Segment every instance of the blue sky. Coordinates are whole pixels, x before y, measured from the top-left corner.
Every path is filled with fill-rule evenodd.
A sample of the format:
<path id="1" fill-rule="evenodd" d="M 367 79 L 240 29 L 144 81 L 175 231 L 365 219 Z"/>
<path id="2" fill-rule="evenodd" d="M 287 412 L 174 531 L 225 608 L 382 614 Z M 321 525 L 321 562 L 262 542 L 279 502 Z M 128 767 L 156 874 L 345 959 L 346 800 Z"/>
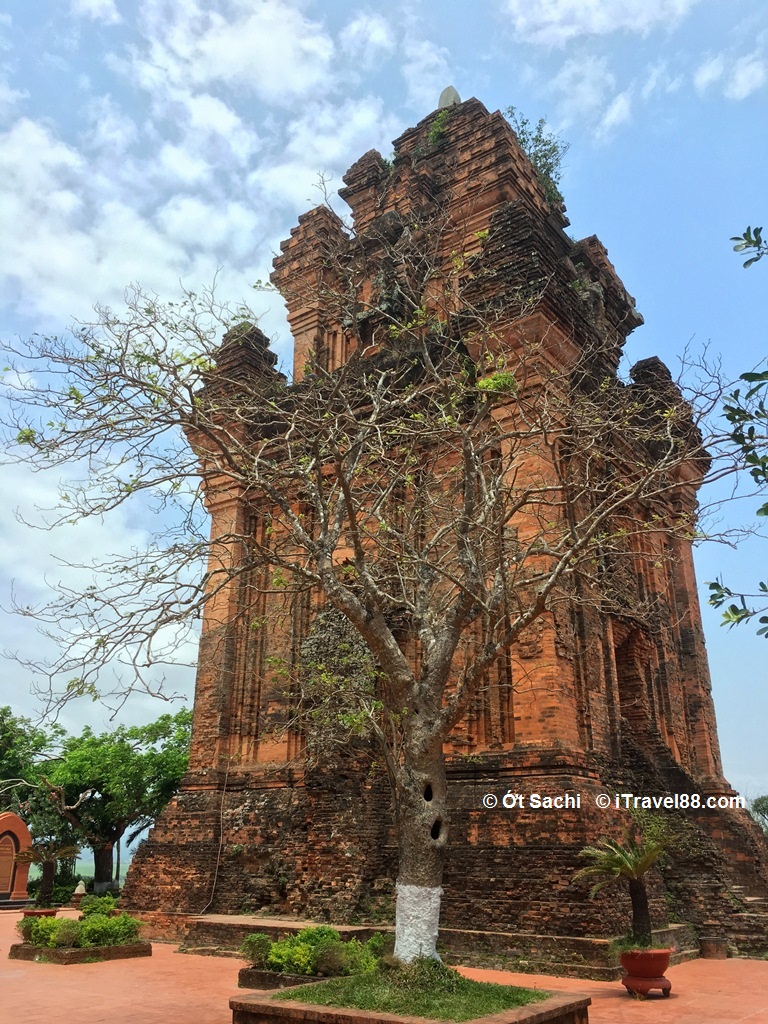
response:
<path id="1" fill-rule="evenodd" d="M 370 147 L 389 155 L 392 139 L 434 109 L 441 89 L 449 83 L 493 109 L 514 105 L 534 120 L 541 116 L 571 144 L 561 185 L 575 237 L 598 234 L 647 323 L 628 340 L 626 365 L 656 353 L 675 371 L 685 348 L 717 358 L 731 378 L 761 362 L 766 355 L 766 266 L 743 270 L 727 239 L 750 224 L 763 223 L 768 143 L 768 6 L 761 0 L 450 0 L 439 5 L 413 0 L 385 6 L 303 0 L 5 0 L 0 17 L 0 331 L 4 337 L 59 330 L 76 318 L 87 319 L 95 303 L 119 304 L 125 287 L 134 281 L 166 297 L 216 281 L 222 297 L 260 304 L 250 285 L 268 275 L 271 258 L 302 212 L 319 201 L 318 174 L 326 174 L 335 189 L 348 166 Z M 13 516 L 53 502 L 56 481 L 8 466 L 2 470 L 0 605 L 8 606 L 11 580 L 23 600 L 40 600 L 47 579 L 74 578 L 53 557 L 127 549 L 145 539 L 148 523 L 121 511 L 109 524 L 96 521 L 56 533 L 29 532 Z M 766 642 L 743 630 L 720 630 L 717 612 L 704 609 L 726 776 L 751 797 L 768 791 Z M 756 539 L 737 546 L 704 545 L 696 555 L 700 581 L 722 573 L 735 584 L 749 585 L 765 564 L 765 541 Z M 11 661 L 0 664 L 0 701 L 30 712 L 29 678 Z M 0 616 L 0 646 L 28 652 L 41 648 L 27 622 Z M 267 301 L 262 324 L 288 363 L 291 344 L 278 301 Z M 105 713 L 88 703 L 66 712 L 65 725 L 104 724 Z M 147 720 L 165 709 L 139 696 L 123 709 L 127 720 Z M 751 521 L 755 501 L 724 509 L 722 525 Z M 188 691 L 190 675 L 179 670 L 172 681 Z"/>

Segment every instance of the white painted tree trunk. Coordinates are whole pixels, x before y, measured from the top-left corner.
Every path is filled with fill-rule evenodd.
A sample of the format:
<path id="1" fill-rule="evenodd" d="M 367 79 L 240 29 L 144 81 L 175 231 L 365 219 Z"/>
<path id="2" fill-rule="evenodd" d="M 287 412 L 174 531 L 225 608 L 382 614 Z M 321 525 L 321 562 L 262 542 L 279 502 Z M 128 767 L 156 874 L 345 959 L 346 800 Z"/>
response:
<path id="1" fill-rule="evenodd" d="M 396 816 L 398 831 L 399 855 L 396 908 L 396 934 L 395 957 L 406 963 L 420 957 L 438 959 L 437 943 L 449 818 L 447 794 L 447 781 L 441 734 L 435 727 L 437 713 L 433 708 L 416 705 L 405 736 L 405 755 L 396 790 Z"/>
<path id="2" fill-rule="evenodd" d="M 437 944 L 442 888 L 402 884 L 397 882 L 395 957 L 406 963 L 420 957 L 440 959 L 437 950 Z"/>

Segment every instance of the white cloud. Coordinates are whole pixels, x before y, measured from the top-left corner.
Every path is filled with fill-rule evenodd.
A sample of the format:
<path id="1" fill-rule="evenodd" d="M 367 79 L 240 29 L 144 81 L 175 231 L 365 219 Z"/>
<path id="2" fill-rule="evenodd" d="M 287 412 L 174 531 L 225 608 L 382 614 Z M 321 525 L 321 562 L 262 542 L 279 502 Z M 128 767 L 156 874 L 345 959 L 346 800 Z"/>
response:
<path id="1" fill-rule="evenodd" d="M 576 123 L 590 128 L 595 138 L 603 141 L 622 125 L 627 124 L 631 117 L 633 85 L 619 91 L 615 74 L 609 69 L 607 58 L 590 56 L 582 58 L 571 58 L 564 63 L 559 71 L 550 82 L 550 91 L 557 99 L 557 125 L 563 129 Z"/>
<path id="2" fill-rule="evenodd" d="M 10 68 L 4 64 L 0 64 L 0 119 L 5 119 L 13 112 L 19 101 L 28 97 L 29 93 L 25 90 L 18 90 L 11 86 L 9 78 Z M 4 30 L 12 27 L 12 18 L 8 15 L 0 14 L 0 51 L 12 51 L 13 45 L 10 39 L 6 37 Z"/>
<path id="3" fill-rule="evenodd" d="M 436 109 L 441 91 L 452 82 L 447 50 L 428 40 L 416 41 L 409 32 L 403 46 L 405 59 L 402 66 L 402 73 L 408 89 L 408 103 L 418 111 L 419 119 Z"/>
<path id="4" fill-rule="evenodd" d="M 682 74 L 672 75 L 667 64 L 662 62 L 648 69 L 648 75 L 640 91 L 641 96 L 643 100 L 648 100 L 656 94 L 670 94 L 676 92 L 682 85 L 684 80 Z"/>
<path id="5" fill-rule="evenodd" d="M 183 108 L 184 123 L 181 125 L 187 145 L 195 143 L 200 151 L 206 151 L 219 168 L 233 160 L 237 165 L 245 165 L 259 146 L 259 136 L 252 128 L 246 125 L 235 111 L 219 98 L 206 93 L 196 95 L 188 94 L 180 96 L 180 104 Z"/>
<path id="6" fill-rule="evenodd" d="M 0 295 L 8 307 L 15 306 L 30 315 L 58 318 L 59 323 L 67 321 L 70 315 L 85 315 L 95 301 L 110 301 L 121 295 L 125 284 L 152 276 L 156 287 L 164 286 L 175 292 L 185 265 L 185 253 L 157 234 L 150 223 L 116 197 L 120 187 L 96 173 L 86 157 L 60 140 L 48 127 L 24 118 L 0 137 L 0 235 L 5 240 L 0 253 Z"/>
<path id="7" fill-rule="evenodd" d="M 211 203 L 191 195 L 178 195 L 173 197 L 158 211 L 157 220 L 163 233 L 187 248 L 226 249 L 228 254 L 242 256 L 252 252 L 259 225 L 259 218 L 255 211 L 237 201 Z"/>
<path id="8" fill-rule="evenodd" d="M 737 58 L 730 59 L 726 55 L 720 54 L 710 57 L 697 68 L 693 76 L 694 87 L 700 93 L 704 93 L 715 86 L 719 87 L 726 98 L 738 101 L 745 99 L 768 83 L 768 61 L 759 51 Z"/>
<path id="9" fill-rule="evenodd" d="M 579 37 L 594 35 L 607 35 L 621 31 L 646 35 L 655 28 L 668 28 L 683 19 L 700 0 L 535 0 L 504 0 L 504 7 L 511 17 L 515 34 L 524 41 L 547 46 L 562 46 Z"/>
<path id="10" fill-rule="evenodd" d="M 730 72 L 725 89 L 725 96 L 730 99 L 737 100 L 744 99 L 765 85 L 768 80 L 768 61 L 757 54 L 753 54 L 737 60 Z"/>
<path id="11" fill-rule="evenodd" d="M 396 43 L 394 33 L 390 25 L 382 15 L 361 12 L 341 32 L 339 39 L 343 52 L 349 56 L 362 61 L 369 66 L 394 51 Z"/>
<path id="12" fill-rule="evenodd" d="M 135 123 L 123 113 L 110 95 L 96 97 L 85 110 L 89 125 L 84 137 L 85 144 L 91 152 L 95 151 L 111 158 L 121 156 L 137 141 L 138 131 Z"/>
<path id="13" fill-rule="evenodd" d="M 725 63 L 724 59 L 721 55 L 717 55 L 709 58 L 700 65 L 695 72 L 693 78 L 694 86 L 697 91 L 701 93 L 705 92 L 709 87 L 721 80 L 725 72 Z"/>
<path id="14" fill-rule="evenodd" d="M 116 510 L 111 527 L 107 529 L 99 518 L 87 519 L 76 527 L 68 524 L 50 529 L 43 528 L 61 513 L 60 490 L 67 488 L 60 471 L 34 472 L 28 465 L 3 465 L 4 486 L 15 499 L 3 503 L 0 513 L 6 543 L 0 553 L 0 575 L 15 579 L 26 603 L 35 604 L 51 596 L 46 579 L 54 565 L 56 578 L 74 586 L 80 577 L 80 571 L 67 565 L 77 559 L 85 563 L 98 558 L 105 558 L 115 551 L 129 553 L 132 548 L 140 549 L 147 544 L 147 532 L 136 527 L 126 507 Z M 74 483 L 78 470 L 71 466 L 67 478 Z"/>
<path id="15" fill-rule="evenodd" d="M 50 585 L 59 583 L 80 591 L 91 582 L 91 573 L 72 564 L 102 561 L 113 564 L 121 557 L 129 557 L 132 550 L 145 548 L 148 541 L 148 528 L 157 529 L 159 521 L 146 510 L 126 505 L 114 510 L 107 522 L 96 517 L 50 529 L 34 529 L 18 518 L 17 511 L 25 522 L 43 525 L 46 519 L 38 510 L 59 508 L 59 471 L 34 473 L 27 465 L 3 465 L 3 482 L 5 493 L 14 497 L 13 501 L 5 501 L 0 508 L 0 530 L 5 542 L 0 551 L 0 576 L 7 588 L 2 595 L 3 612 L 7 611 L 11 598 L 9 581 L 13 580 L 13 597 L 24 607 L 41 607 L 55 596 Z M 44 678 L 1 658 L 4 653 L 19 651 L 22 656 L 35 661 L 52 663 L 61 653 L 60 645 L 40 632 L 33 617 L 4 614 L 0 618 L 0 689 L 3 703 L 18 702 L 28 715 L 31 707 L 30 690 L 34 680 L 44 691 L 47 684 Z M 194 673 L 180 668 L 161 666 L 147 674 L 156 687 L 164 675 L 169 677 L 166 693 L 189 692 Z M 72 731 L 79 732 L 85 723 L 98 724 L 105 716 L 104 708 L 86 700 L 77 702 L 64 721 Z M 135 671 L 115 664 L 113 671 L 104 672 L 104 686 L 126 690 L 136 683 Z M 177 663 L 194 662 L 197 642 L 191 632 L 181 630 L 173 652 Z M 166 709 L 158 703 L 148 703 L 141 717 L 142 721 L 155 718 Z M 73 481 L 78 470 L 72 467 L 68 478 Z"/>
<path id="16" fill-rule="evenodd" d="M 162 146 L 158 155 L 158 163 L 159 169 L 163 176 L 172 183 L 186 185 L 199 185 L 207 181 L 211 176 L 213 170 L 205 160 L 193 154 L 188 147 L 167 143 Z"/>
<path id="17" fill-rule="evenodd" d="M 625 91 L 619 94 L 612 100 L 600 121 L 596 131 L 597 138 L 604 139 L 616 128 L 629 121 L 631 113 L 631 101 L 629 92 Z"/>
<path id="18" fill-rule="evenodd" d="M 86 16 L 96 21 L 100 21 L 106 24 L 119 24 L 122 20 L 114 0 L 72 0 L 71 5 L 72 13 L 76 16 Z"/>
<path id="19" fill-rule="evenodd" d="M 323 26 L 306 18 L 295 3 L 284 0 L 263 0 L 255 6 L 250 0 L 232 0 L 227 17 L 196 0 L 178 0 L 170 10 L 164 0 L 146 0 L 142 8 L 141 28 L 147 42 L 146 50 L 133 49 L 130 69 L 141 86 L 157 94 L 182 87 L 192 91 L 216 83 L 229 87 L 248 90 L 275 105 L 287 105 L 316 91 L 326 91 L 333 78 L 334 44 Z"/>
<path id="20" fill-rule="evenodd" d="M 0 118 L 4 118 L 13 112 L 19 102 L 29 96 L 28 92 L 14 89 L 6 82 L 0 79 Z"/>
<path id="21" fill-rule="evenodd" d="M 319 174 L 326 172 L 342 173 L 364 152 L 371 148 L 387 149 L 390 141 L 402 128 L 394 117 L 386 114 L 382 100 L 375 97 L 346 100 L 341 106 L 328 103 L 317 103 L 310 106 L 297 118 L 287 125 L 287 142 L 282 148 L 280 158 L 274 162 L 265 160 L 250 174 L 249 183 L 255 194 L 268 202 L 287 201 L 294 206 L 319 204 L 323 197 L 316 189 Z M 334 192 L 342 183 L 334 180 L 332 187 Z"/>
<path id="22" fill-rule="evenodd" d="M 615 77 L 609 69 L 607 60 L 602 57 L 587 57 L 582 59 L 574 58 L 567 60 L 550 83 L 551 91 L 560 98 L 559 111 L 564 127 L 579 120 L 594 120 L 605 108 L 609 96 L 615 92 L 616 82 Z"/>

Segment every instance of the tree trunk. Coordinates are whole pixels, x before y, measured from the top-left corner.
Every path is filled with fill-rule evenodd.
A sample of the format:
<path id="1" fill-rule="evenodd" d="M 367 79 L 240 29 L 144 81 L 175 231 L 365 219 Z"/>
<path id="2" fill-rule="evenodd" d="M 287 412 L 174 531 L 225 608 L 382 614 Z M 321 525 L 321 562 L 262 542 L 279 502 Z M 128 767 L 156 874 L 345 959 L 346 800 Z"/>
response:
<path id="1" fill-rule="evenodd" d="M 94 893 L 98 894 L 110 891 L 114 888 L 113 873 L 113 842 L 107 842 L 92 846 L 94 858 Z"/>
<path id="2" fill-rule="evenodd" d="M 643 879 L 629 879 L 629 887 L 632 910 L 632 938 L 645 944 L 649 944 L 651 940 L 651 922 L 646 887 Z"/>
<path id="3" fill-rule="evenodd" d="M 56 862 L 52 860 L 50 861 L 43 861 L 41 865 L 41 881 L 37 904 L 41 907 L 47 907 L 51 905 L 55 882 Z"/>
<path id="4" fill-rule="evenodd" d="M 396 810 L 399 841 L 399 867 L 397 884 L 395 957 L 405 962 L 421 957 L 439 958 L 436 947 L 437 943 L 442 880 L 448 831 L 447 784 L 442 742 L 432 740 L 426 749 L 414 756 L 408 751 L 396 787 Z"/>

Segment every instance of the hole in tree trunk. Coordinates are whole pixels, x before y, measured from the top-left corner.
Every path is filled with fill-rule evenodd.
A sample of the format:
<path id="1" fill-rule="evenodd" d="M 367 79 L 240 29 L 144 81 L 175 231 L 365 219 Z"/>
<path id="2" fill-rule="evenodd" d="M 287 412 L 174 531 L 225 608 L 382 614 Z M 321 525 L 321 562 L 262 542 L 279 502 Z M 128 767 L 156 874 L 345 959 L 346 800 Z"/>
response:
<path id="1" fill-rule="evenodd" d="M 442 823 L 440 819 L 437 819 L 433 824 L 431 830 L 431 838 L 436 841 L 440 836 L 441 833 Z"/>
<path id="2" fill-rule="evenodd" d="M 428 783 L 425 788 L 423 796 L 425 801 L 430 802 L 433 798 L 433 793 L 432 789 L 431 784 Z"/>

